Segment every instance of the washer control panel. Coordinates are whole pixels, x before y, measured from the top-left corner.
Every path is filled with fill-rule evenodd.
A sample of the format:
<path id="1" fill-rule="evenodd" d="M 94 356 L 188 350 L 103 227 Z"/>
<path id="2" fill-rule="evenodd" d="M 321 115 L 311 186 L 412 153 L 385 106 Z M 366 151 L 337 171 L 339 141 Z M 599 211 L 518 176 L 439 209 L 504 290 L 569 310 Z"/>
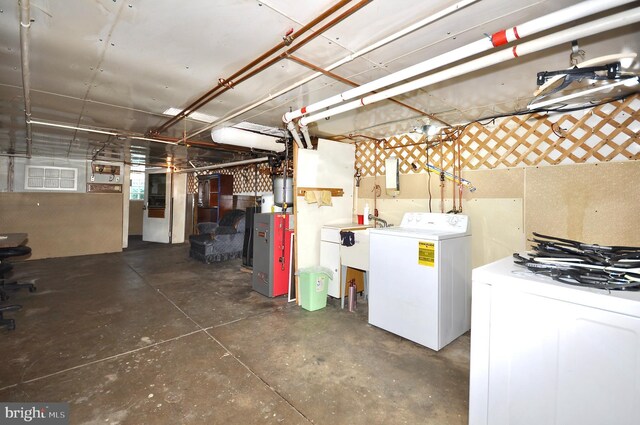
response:
<path id="1" fill-rule="evenodd" d="M 428 213 L 424 212 L 409 212 L 404 214 L 400 227 L 430 230 L 443 230 L 464 233 L 468 231 L 468 216 L 459 214 Z"/>

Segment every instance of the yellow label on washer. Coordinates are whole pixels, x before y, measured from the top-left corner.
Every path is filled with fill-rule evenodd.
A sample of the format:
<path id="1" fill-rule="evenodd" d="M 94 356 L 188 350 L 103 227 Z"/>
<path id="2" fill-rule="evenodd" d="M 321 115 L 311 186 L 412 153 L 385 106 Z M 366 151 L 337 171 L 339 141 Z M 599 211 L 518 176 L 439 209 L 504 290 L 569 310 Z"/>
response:
<path id="1" fill-rule="evenodd" d="M 430 242 L 424 242 L 420 241 L 419 244 L 418 260 L 418 264 L 423 266 L 434 267 L 435 259 L 435 247 L 434 243 Z"/>

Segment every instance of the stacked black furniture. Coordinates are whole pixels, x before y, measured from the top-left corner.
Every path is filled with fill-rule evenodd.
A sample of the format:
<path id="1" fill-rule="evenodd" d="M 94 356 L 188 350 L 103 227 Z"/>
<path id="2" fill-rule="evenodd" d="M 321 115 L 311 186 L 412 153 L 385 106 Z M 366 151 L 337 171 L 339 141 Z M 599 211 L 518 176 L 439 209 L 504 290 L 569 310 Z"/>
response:
<path id="1" fill-rule="evenodd" d="M 21 257 L 31 253 L 31 248 L 27 246 L 19 246 L 17 247 L 4 247 L 0 248 L 0 300 L 3 302 L 9 299 L 9 291 L 16 291 L 22 289 L 26 289 L 33 293 L 36 289 L 35 285 L 31 283 L 22 283 L 8 279 L 9 274 L 13 269 L 13 265 L 6 259 L 13 257 Z M 15 330 L 15 319 L 3 317 L 5 312 L 16 311 L 22 309 L 21 305 L 14 304 L 12 305 L 0 305 L 0 327 L 5 327 L 10 330 Z"/>
<path id="2" fill-rule="evenodd" d="M 189 236 L 190 247 L 190 256 L 206 263 L 218 262 L 242 257 L 245 228 L 245 211 L 236 209 L 226 212 L 218 223 L 208 222 L 198 223 L 197 227 L 199 234 Z"/>

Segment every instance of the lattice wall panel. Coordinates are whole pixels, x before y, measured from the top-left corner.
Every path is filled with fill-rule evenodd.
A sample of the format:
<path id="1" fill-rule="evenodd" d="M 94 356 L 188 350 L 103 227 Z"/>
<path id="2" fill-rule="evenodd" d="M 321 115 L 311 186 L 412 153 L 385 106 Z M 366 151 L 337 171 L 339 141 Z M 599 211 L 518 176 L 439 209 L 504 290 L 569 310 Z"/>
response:
<path id="1" fill-rule="evenodd" d="M 256 165 L 250 165 L 225 169 L 205 170 L 188 174 L 188 182 L 190 193 L 197 193 L 197 175 L 223 174 L 228 174 L 233 175 L 233 190 L 234 194 L 241 193 L 255 193 L 272 192 L 272 181 L 270 175 L 270 167 L 266 164 L 258 164 L 256 174 Z"/>
<path id="2" fill-rule="evenodd" d="M 417 134 L 394 136 L 380 143 L 372 141 L 358 143 L 356 150 L 356 169 L 360 169 L 363 176 L 384 175 L 384 160 L 394 155 L 399 157 L 400 173 L 418 173 L 427 171 L 427 163 L 450 171 L 454 158 L 454 149 L 461 152 L 460 162 L 463 169 L 484 169 L 613 161 L 640 160 L 640 94 L 624 100 L 569 114 L 554 114 L 544 115 L 530 114 L 505 118 L 488 125 L 473 123 L 445 137 L 442 143 L 430 140 L 429 145 L 436 144 L 428 149 L 425 137 Z"/>

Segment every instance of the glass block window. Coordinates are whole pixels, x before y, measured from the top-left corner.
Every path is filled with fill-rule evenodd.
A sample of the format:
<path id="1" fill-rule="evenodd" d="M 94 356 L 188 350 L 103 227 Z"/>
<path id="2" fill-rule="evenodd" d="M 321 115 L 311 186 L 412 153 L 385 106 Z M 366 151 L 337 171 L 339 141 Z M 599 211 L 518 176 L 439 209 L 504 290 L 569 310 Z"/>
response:
<path id="1" fill-rule="evenodd" d="M 76 168 L 70 168 L 47 166 L 39 166 L 27 165 L 25 168 L 25 189 L 30 190 L 59 191 L 77 191 L 77 181 L 78 173 Z"/>

